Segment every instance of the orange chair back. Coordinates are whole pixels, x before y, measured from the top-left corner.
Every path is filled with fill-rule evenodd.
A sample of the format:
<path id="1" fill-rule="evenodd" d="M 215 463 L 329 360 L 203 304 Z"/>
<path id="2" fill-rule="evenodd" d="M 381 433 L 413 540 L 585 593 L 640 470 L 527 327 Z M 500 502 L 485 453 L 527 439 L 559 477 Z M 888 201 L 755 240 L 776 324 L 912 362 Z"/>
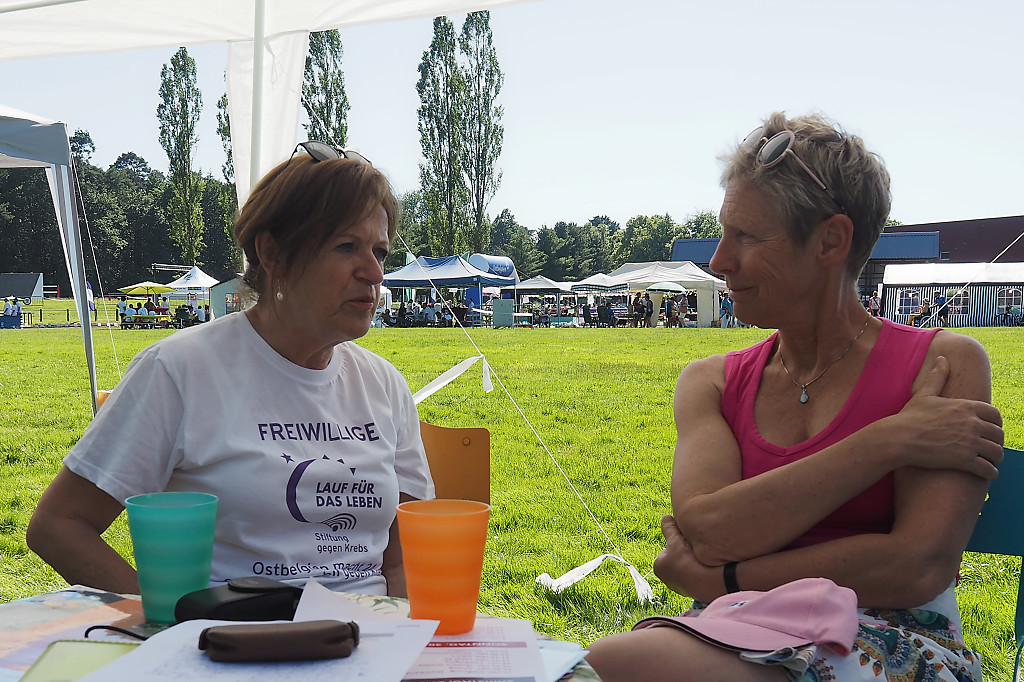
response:
<path id="1" fill-rule="evenodd" d="M 473 500 L 490 504 L 490 434 L 486 428 L 455 428 L 443 427 L 420 421 L 421 435 L 435 487 L 436 496 L 440 498 Z"/>

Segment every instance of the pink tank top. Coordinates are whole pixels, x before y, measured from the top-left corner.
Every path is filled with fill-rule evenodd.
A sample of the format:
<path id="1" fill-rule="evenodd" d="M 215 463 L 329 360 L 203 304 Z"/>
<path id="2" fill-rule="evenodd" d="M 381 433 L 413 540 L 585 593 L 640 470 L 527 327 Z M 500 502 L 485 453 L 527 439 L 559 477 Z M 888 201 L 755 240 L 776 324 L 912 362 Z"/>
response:
<path id="1" fill-rule="evenodd" d="M 738 441 L 742 458 L 742 477 L 746 479 L 820 451 L 879 419 L 898 413 L 912 396 L 911 388 L 937 329 L 926 330 L 898 324 L 882 318 L 883 327 L 861 375 L 847 402 L 829 425 L 818 434 L 805 441 L 789 447 L 781 447 L 765 440 L 757 429 L 754 418 L 754 402 L 765 365 L 776 340 L 777 333 L 760 343 L 747 349 L 727 353 L 725 361 L 725 384 L 721 404 L 722 413 Z M 893 478 L 891 473 L 840 507 L 792 543 L 791 548 L 806 546 L 846 536 L 867 533 L 886 533 L 891 531 L 894 515 Z M 794 413 L 802 406 L 794 400 Z"/>

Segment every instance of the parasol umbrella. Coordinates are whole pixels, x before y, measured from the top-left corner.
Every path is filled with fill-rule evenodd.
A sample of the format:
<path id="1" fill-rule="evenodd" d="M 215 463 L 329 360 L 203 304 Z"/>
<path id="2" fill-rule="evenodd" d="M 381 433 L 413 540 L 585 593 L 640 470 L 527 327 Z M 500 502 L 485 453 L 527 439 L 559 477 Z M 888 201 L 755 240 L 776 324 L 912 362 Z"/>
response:
<path id="1" fill-rule="evenodd" d="M 128 295 L 148 295 L 164 293 L 175 290 L 169 286 L 149 281 L 139 283 L 118 289 Z"/>
<path id="2" fill-rule="evenodd" d="M 685 293 L 686 289 L 678 283 L 664 281 L 666 282 L 659 282 L 651 285 L 646 288 L 646 291 L 650 292 L 669 293 L 674 294 L 681 293 Z"/>

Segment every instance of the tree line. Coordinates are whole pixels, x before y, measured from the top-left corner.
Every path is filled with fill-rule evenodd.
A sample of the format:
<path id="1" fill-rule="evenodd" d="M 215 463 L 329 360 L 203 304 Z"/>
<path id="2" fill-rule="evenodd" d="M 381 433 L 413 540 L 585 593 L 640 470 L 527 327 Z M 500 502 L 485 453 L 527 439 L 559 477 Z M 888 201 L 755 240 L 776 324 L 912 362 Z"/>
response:
<path id="1" fill-rule="evenodd" d="M 504 79 L 493 43 L 489 11 L 468 13 L 459 32 L 447 17 L 434 18 L 432 39 L 420 62 L 418 124 L 422 154 L 419 189 L 401 195 L 400 235 L 385 266 L 389 271 L 405 264 L 406 245 L 416 255 L 441 256 L 472 251 L 511 257 L 523 279 L 541 274 L 556 280 L 576 280 L 632 262 L 669 259 L 675 238 L 720 236 L 721 229 L 714 214 L 704 211 L 677 223 L 669 215 L 635 216 L 623 226 L 603 215 L 583 223 L 561 222 L 537 228 L 520 225 L 508 207 L 491 219 L 488 206 L 501 182 L 499 162 L 503 139 L 503 106 L 498 102 Z M 78 130 L 70 137 L 81 203 L 80 226 L 84 241 L 88 279 L 108 290 L 156 277 L 151 267 L 155 263 L 195 264 L 222 281 L 241 269 L 241 255 L 233 245 L 232 228 L 237 209 L 226 93 L 217 100 L 217 131 L 226 157 L 219 177 L 195 171 L 192 161 L 198 139 L 196 128 L 203 105 L 194 60 L 182 46 L 161 69 L 157 111 L 160 144 L 168 159 L 167 174 L 152 169 L 147 161 L 132 152 L 123 153 L 105 170 L 91 163 L 95 148 L 88 131 Z M 0 169 L 0 272 L 42 272 L 46 283 L 69 287 L 45 175 L 37 169 Z M 309 137 L 341 146 L 347 145 L 349 101 L 345 89 L 340 33 L 335 30 L 311 33 L 302 90 L 302 104 L 310 121 L 304 126 Z"/>

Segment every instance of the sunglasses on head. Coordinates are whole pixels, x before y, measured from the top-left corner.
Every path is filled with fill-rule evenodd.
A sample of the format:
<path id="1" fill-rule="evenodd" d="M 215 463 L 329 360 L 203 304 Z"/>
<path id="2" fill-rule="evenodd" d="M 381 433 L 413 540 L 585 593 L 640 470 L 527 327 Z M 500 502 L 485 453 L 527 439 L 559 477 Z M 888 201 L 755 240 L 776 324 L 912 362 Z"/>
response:
<path id="1" fill-rule="evenodd" d="M 758 164 L 766 168 L 770 168 L 780 163 L 788 153 L 807 174 L 835 203 L 840 208 L 842 213 L 846 213 L 845 207 L 835 194 L 797 155 L 792 148 L 796 138 L 795 133 L 785 128 L 769 139 L 764 137 L 764 126 L 759 126 L 746 136 L 740 146 L 746 149 L 761 145 L 756 154 L 756 160 Z"/>
<path id="2" fill-rule="evenodd" d="M 361 163 L 372 164 L 369 159 L 360 153 L 352 149 L 340 148 L 322 142 L 314 141 L 305 141 L 298 144 L 292 154 L 298 153 L 300 149 L 305 151 L 308 154 L 317 162 L 333 159 L 345 158 Z"/>

